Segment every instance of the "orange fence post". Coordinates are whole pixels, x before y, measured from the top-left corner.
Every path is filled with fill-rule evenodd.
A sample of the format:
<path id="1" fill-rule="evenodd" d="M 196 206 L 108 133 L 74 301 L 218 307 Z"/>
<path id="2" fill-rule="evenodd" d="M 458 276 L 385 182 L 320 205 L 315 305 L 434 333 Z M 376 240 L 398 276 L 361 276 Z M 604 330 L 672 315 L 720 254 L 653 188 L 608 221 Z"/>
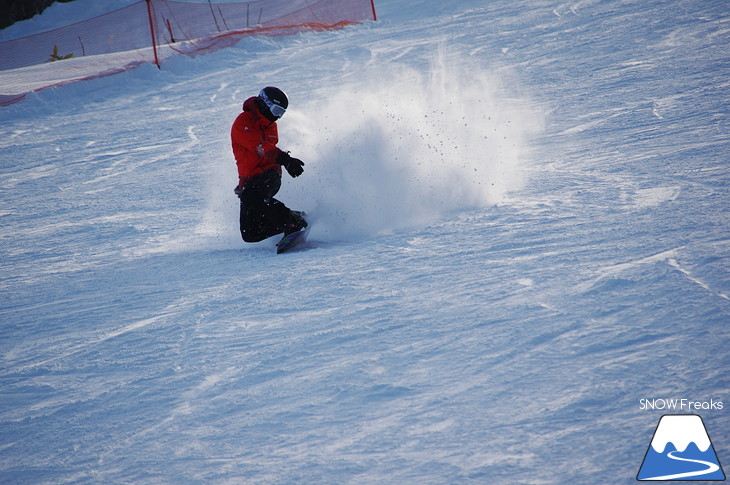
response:
<path id="1" fill-rule="evenodd" d="M 153 18 L 152 11 L 151 0 L 146 0 L 148 13 L 149 22 L 151 35 L 152 43 L 154 58 L 154 62 L 157 66 L 159 70 L 160 67 L 161 69 L 157 53 L 156 44 L 156 39 Z"/>

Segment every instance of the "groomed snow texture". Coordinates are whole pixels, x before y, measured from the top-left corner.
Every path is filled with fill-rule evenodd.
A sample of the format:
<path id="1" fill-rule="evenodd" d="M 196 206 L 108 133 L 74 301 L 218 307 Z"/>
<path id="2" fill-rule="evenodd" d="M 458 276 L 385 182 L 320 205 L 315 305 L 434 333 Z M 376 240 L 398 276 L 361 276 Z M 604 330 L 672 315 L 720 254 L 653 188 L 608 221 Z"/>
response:
<path id="1" fill-rule="evenodd" d="M 229 49 L 195 58 L 181 57 L 105 78 L 44 90 L 0 111 L 0 482 L 19 484 L 568 484 L 633 484 L 661 414 L 700 413 L 722 464 L 730 462 L 730 4 L 724 1 L 518 0 L 475 1 L 377 0 L 378 20 L 336 31 L 271 38 L 248 38 Z M 308 247 L 277 256 L 274 239 L 247 246 L 240 239 L 229 129 L 244 99 L 269 84 L 287 91 L 292 107 L 280 123 L 280 146 L 307 163 L 300 178 L 284 177 L 280 198 L 291 207 L 308 212 L 314 222 Z M 79 1 L 51 6 L 42 16 L 7 29 L 6 38 L 57 26 L 97 13 L 103 2 Z M 724 409 L 642 409 L 641 398 L 724 402 Z"/>

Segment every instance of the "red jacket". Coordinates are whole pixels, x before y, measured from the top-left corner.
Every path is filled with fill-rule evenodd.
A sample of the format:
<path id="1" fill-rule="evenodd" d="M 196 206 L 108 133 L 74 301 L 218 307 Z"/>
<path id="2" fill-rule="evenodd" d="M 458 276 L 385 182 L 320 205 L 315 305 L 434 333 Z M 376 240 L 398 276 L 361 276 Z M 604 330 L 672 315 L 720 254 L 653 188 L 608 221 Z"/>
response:
<path id="1" fill-rule="evenodd" d="M 282 151 L 276 147 L 278 140 L 278 130 L 276 122 L 271 122 L 260 113 L 256 101 L 256 97 L 250 97 L 243 104 L 243 111 L 235 120 L 231 129 L 231 135 L 232 147 L 238 169 L 239 181 L 239 187 L 243 187 L 252 177 L 263 173 L 273 168 L 280 174 L 282 173 L 281 165 L 275 162 Z"/>

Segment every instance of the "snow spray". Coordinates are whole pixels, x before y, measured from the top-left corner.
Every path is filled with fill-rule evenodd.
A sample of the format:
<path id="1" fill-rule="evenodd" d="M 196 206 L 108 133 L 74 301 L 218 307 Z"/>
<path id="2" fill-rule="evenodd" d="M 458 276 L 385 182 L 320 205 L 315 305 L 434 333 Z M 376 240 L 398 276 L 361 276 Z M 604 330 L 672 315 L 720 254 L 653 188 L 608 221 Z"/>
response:
<path id="1" fill-rule="evenodd" d="M 509 191 L 518 189 L 523 183 L 529 136 L 540 125 L 539 118 L 526 101 L 510 96 L 498 75 L 470 59 L 447 53 L 440 49 L 429 61 L 427 67 L 418 69 L 400 62 L 364 66 L 358 80 L 341 85 L 331 84 L 312 94 L 311 101 L 287 114 L 288 146 L 307 163 L 301 184 L 287 184 L 287 200 L 296 200 L 315 220 L 312 236 L 337 240 L 352 239 L 427 225 L 457 212 L 500 203 Z"/>

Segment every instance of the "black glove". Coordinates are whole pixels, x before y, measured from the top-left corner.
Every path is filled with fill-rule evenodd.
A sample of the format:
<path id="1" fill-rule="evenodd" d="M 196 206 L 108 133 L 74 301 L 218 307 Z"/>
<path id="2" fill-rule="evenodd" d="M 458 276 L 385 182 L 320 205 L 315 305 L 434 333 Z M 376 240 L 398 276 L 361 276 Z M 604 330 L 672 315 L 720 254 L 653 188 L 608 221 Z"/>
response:
<path id="1" fill-rule="evenodd" d="M 297 177 L 303 173 L 303 167 L 304 163 L 300 160 L 296 158 L 292 157 L 286 152 L 282 151 L 275 162 L 283 166 L 292 177 Z"/>

